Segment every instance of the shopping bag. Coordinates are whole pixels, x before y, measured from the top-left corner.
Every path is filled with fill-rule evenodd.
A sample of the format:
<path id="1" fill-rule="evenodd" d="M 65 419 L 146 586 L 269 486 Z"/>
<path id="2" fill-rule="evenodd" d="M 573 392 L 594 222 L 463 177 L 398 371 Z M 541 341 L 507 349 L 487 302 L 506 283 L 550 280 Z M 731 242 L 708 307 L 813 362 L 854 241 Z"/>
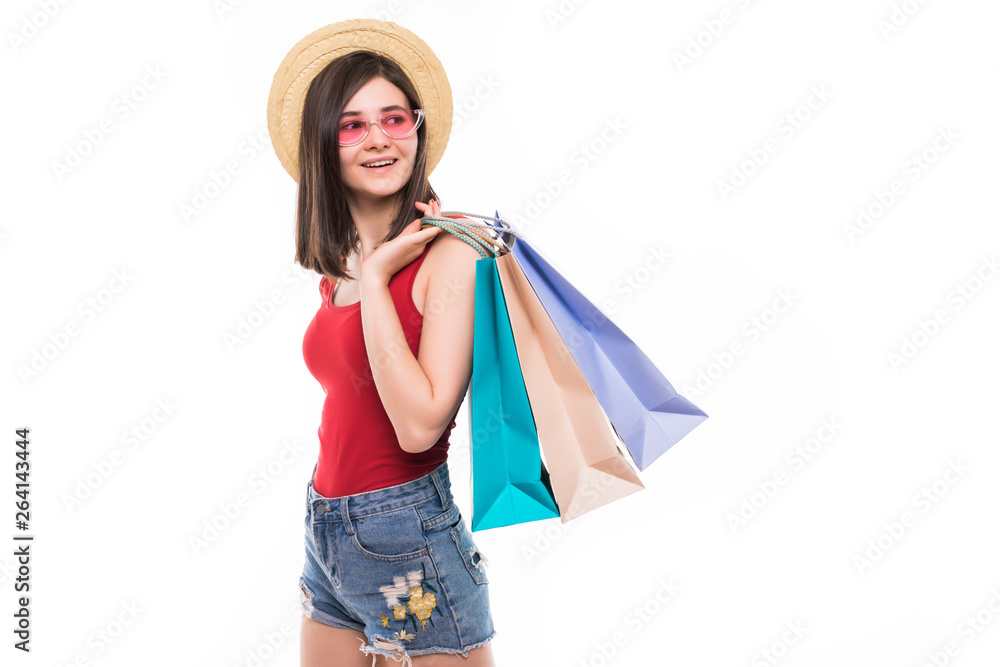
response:
<path id="1" fill-rule="evenodd" d="M 639 469 L 643 470 L 706 419 L 708 415 L 686 398 L 678 394 L 671 384 L 634 342 L 630 339 L 605 315 L 574 287 L 497 212 L 493 218 L 470 213 L 448 212 L 444 216 L 467 216 L 488 221 L 451 220 L 465 232 L 489 230 L 500 236 L 500 242 L 515 258 L 601 404 L 609 420 Z"/>
<path id="2" fill-rule="evenodd" d="M 538 437 L 524 384 L 494 258 L 487 256 L 476 261 L 473 367 L 469 394 L 472 507 L 471 529 L 475 531 L 555 517 L 559 515 L 546 470 L 541 460 Z"/>
<path id="3" fill-rule="evenodd" d="M 619 447 L 620 440 L 605 415 L 598 400 L 522 271 L 512 252 L 496 257 L 495 264 L 498 271 L 519 361 L 545 463 L 551 478 L 551 484 L 562 523 L 644 488 L 625 453 Z M 514 248 L 522 241 L 514 240 Z"/>
<path id="4" fill-rule="evenodd" d="M 708 415 L 677 391 L 639 347 L 567 280 L 522 237 L 514 242 L 511 252 L 567 346 L 639 469 L 643 470 L 706 419 Z"/>

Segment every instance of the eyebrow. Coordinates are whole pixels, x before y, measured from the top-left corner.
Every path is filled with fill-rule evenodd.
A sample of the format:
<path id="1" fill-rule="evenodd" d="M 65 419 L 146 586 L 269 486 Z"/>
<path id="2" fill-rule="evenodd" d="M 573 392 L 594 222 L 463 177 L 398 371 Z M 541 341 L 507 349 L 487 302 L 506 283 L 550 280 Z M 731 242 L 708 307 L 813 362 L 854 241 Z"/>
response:
<path id="1" fill-rule="evenodd" d="M 405 110 L 403 106 L 397 105 L 391 105 L 382 107 L 381 112 L 395 110 Z M 351 115 L 357 116 L 358 115 L 362 115 L 362 111 L 352 110 L 346 110 L 342 112 L 341 117 Z"/>

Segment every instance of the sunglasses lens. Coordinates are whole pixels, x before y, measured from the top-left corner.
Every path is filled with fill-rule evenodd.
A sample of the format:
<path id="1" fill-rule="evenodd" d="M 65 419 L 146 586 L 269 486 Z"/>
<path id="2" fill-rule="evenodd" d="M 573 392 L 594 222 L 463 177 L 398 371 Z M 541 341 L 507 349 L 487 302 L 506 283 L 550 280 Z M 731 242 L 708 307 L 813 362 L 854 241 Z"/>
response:
<path id="1" fill-rule="evenodd" d="M 366 134 L 368 122 L 363 119 L 358 118 L 342 120 L 339 127 L 339 141 L 343 144 L 352 144 L 361 140 Z"/>
<path id="2" fill-rule="evenodd" d="M 415 111 L 394 111 L 382 115 L 380 121 L 383 129 L 387 135 L 393 138 L 404 138 L 413 132 L 416 127 L 416 123 L 418 115 Z"/>

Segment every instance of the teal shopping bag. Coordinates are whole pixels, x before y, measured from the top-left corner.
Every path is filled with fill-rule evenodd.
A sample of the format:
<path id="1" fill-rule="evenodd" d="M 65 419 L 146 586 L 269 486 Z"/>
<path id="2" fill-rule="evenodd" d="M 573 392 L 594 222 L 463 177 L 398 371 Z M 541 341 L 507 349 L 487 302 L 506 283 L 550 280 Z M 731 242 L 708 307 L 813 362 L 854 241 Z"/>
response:
<path id="1" fill-rule="evenodd" d="M 476 261 L 474 346 L 469 409 L 473 531 L 550 518 L 559 516 L 547 471 L 541 459 L 538 437 L 516 352 L 514 340 L 494 257 L 485 257 Z"/>

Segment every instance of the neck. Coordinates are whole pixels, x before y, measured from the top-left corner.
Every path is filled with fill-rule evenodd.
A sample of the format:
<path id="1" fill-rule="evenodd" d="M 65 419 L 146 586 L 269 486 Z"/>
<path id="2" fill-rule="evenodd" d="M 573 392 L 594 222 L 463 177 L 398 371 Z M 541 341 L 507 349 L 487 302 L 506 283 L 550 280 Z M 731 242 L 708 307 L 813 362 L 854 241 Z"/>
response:
<path id="1" fill-rule="evenodd" d="M 360 241 L 362 256 L 367 258 L 375 249 L 376 245 L 388 234 L 394 217 L 396 201 L 396 197 L 358 198 L 348 196 L 348 207 L 357 230 Z"/>

